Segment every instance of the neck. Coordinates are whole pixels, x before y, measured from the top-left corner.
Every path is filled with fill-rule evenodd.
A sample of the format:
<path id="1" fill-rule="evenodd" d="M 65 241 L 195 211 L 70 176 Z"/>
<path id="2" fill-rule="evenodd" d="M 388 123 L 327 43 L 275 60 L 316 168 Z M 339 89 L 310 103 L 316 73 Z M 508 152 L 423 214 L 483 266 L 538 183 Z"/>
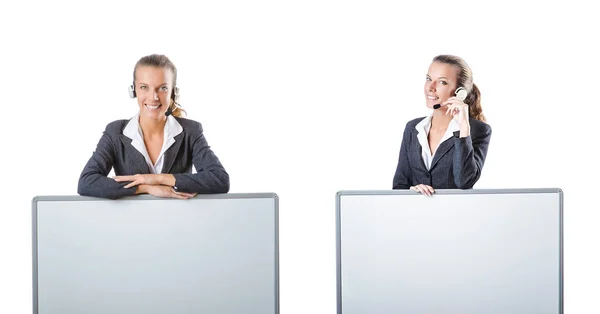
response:
<path id="1" fill-rule="evenodd" d="M 144 135 L 145 136 L 149 135 L 147 136 L 163 135 L 164 129 L 166 122 L 166 116 L 165 119 L 157 120 L 145 118 L 141 115 L 139 118 L 139 123 L 141 128 Z"/>
<path id="2" fill-rule="evenodd" d="M 431 128 L 434 129 L 447 129 L 448 126 L 450 122 L 453 118 L 451 115 L 447 115 L 445 114 L 446 110 L 445 107 L 443 107 L 439 109 L 435 109 L 433 112 L 431 124 Z"/>

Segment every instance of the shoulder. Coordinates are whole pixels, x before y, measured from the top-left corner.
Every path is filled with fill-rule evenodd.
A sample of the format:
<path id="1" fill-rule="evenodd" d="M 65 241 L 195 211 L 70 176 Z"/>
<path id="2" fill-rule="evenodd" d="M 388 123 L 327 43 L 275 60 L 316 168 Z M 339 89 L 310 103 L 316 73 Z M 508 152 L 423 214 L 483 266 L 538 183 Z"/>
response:
<path id="1" fill-rule="evenodd" d="M 407 122 L 405 127 L 405 131 L 407 130 L 414 129 L 416 125 L 422 121 L 422 120 L 426 118 L 427 117 L 418 117 L 420 118 L 416 118 Z"/>
<path id="2" fill-rule="evenodd" d="M 121 119 L 123 120 L 118 120 L 111 122 L 106 126 L 105 131 L 108 135 L 116 135 L 120 134 L 124 131 L 123 130 L 130 120 L 128 119 Z"/>
<path id="3" fill-rule="evenodd" d="M 203 129 L 201 123 L 197 121 L 185 118 L 178 117 L 174 117 L 177 121 L 182 127 L 184 131 L 185 132 L 189 134 L 199 134 L 203 133 Z"/>
<path id="4" fill-rule="evenodd" d="M 470 123 L 471 131 L 472 133 L 477 135 L 484 136 L 490 136 L 492 131 L 492 129 L 490 125 L 485 122 L 471 118 L 470 117 L 469 125 Z"/>

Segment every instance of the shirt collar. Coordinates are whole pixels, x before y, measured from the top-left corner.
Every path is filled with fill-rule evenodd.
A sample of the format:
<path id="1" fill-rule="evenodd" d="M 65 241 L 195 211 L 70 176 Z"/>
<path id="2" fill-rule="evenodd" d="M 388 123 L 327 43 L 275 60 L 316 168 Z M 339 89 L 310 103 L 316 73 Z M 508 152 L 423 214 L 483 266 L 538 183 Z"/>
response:
<path id="1" fill-rule="evenodd" d="M 136 139 L 143 141 L 143 134 L 141 128 L 139 124 L 139 113 L 132 117 L 126 126 L 123 131 L 123 135 L 124 135 L 133 140 Z M 173 138 L 183 132 L 183 129 L 179 122 L 171 115 L 169 115 L 165 124 L 164 133 L 165 138 Z"/>
<path id="2" fill-rule="evenodd" d="M 422 133 L 428 135 L 429 132 L 431 127 L 432 115 L 430 115 L 421 120 L 416 126 L 415 124 L 415 129 L 420 133 L 423 131 Z M 453 119 L 452 119 L 449 124 L 446 133 L 452 133 L 460 130 L 460 124 Z"/>

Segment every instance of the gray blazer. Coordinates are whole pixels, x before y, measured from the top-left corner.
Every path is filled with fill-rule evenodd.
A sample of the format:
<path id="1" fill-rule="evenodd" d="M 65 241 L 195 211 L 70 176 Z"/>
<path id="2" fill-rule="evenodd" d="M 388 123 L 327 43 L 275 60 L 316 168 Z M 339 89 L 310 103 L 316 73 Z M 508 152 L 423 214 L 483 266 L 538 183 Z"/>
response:
<path id="1" fill-rule="evenodd" d="M 489 125 L 481 121 L 470 118 L 470 137 L 459 138 L 459 132 L 455 132 L 454 136 L 441 143 L 433 157 L 431 169 L 427 170 L 422 157 L 422 149 L 417 137 L 418 132 L 415 127 L 424 117 L 413 120 L 407 123 L 402 140 L 398 164 L 393 181 L 393 189 L 408 189 L 412 186 L 419 184 L 429 185 L 436 189 L 471 189 L 480 177 L 487 153 L 492 131 Z"/>
<path id="2" fill-rule="evenodd" d="M 172 173 L 176 180 L 175 189 L 180 192 L 193 193 L 228 193 L 230 184 L 228 174 L 208 145 L 199 122 L 183 118 L 176 118 L 184 130 L 174 138 L 175 142 L 164 154 L 164 165 L 161 173 Z M 82 195 L 114 199 L 135 194 L 136 188 L 124 188 L 127 182 L 119 183 L 107 177 L 113 167 L 116 175 L 150 174 L 150 170 L 142 154 L 132 146 L 132 140 L 122 133 L 129 120 L 118 120 L 108 124 L 94 152 L 81 173 L 78 184 L 78 193 Z M 192 165 L 196 168 L 197 173 L 191 174 Z"/>

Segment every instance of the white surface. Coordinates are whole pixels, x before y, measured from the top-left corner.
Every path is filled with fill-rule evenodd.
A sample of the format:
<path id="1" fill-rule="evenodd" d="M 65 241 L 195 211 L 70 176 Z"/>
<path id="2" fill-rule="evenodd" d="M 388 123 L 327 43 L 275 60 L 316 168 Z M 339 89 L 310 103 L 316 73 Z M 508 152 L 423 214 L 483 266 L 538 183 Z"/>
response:
<path id="1" fill-rule="evenodd" d="M 593 153 L 597 140 L 599 98 L 600 48 L 596 40 L 600 26 L 595 1 L 583 0 L 538 2 L 532 1 L 365 1 L 317 0 L 295 1 L 143 1 L 3 1 L 0 11 L 0 77 L 2 114 L 0 163 L 3 167 L 0 200 L 0 313 L 31 313 L 31 198 L 36 195 L 75 195 L 78 177 L 108 122 L 133 116 L 138 106 L 127 94 L 134 64 L 141 56 L 155 52 L 168 54 L 179 68 L 180 99 L 190 118 L 203 122 L 206 138 L 231 175 L 231 192 L 277 192 L 281 207 L 281 309 L 283 314 L 335 314 L 335 191 L 346 189 L 390 189 L 406 121 L 428 114 L 424 107 L 423 84 L 430 60 L 439 53 L 452 53 L 466 58 L 482 92 L 484 111 L 493 129 L 490 149 L 478 188 L 521 188 L 560 187 L 565 193 L 565 313 L 600 313 L 597 288 L 600 284 L 600 207 L 597 196 L 600 171 Z"/>
<path id="2" fill-rule="evenodd" d="M 560 247 L 559 198 L 557 194 L 511 194 L 437 195 L 428 199 L 415 195 L 401 196 L 395 195 L 341 196 L 341 247 L 342 309 L 344 314 L 375 313 L 457 313 L 466 314 L 489 313 L 559 313 Z"/>
<path id="3" fill-rule="evenodd" d="M 207 200 L 195 199 L 191 201 L 144 200 L 140 201 L 38 201 L 38 284 L 39 314 L 120 313 L 206 313 L 225 314 L 248 313 L 275 313 L 275 212 L 273 199 L 229 199 Z"/>

